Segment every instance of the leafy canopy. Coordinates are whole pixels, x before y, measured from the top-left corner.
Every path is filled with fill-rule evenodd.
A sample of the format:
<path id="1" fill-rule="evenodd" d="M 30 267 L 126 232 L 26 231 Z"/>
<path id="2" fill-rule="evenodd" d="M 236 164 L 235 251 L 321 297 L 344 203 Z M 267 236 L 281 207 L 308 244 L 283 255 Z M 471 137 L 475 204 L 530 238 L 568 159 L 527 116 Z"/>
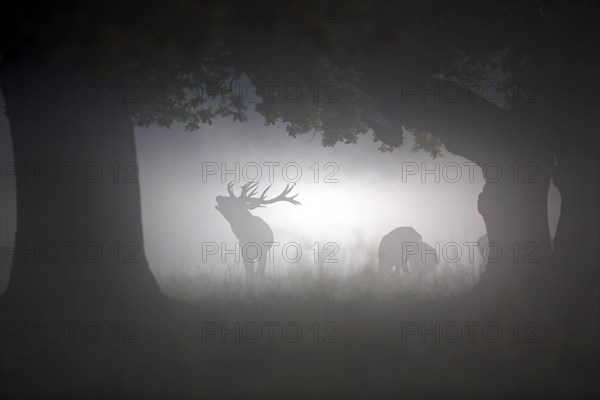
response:
<path id="1" fill-rule="evenodd" d="M 473 90 L 489 77 L 502 77 L 500 90 L 509 98 L 517 83 L 543 62 L 555 62 L 566 57 L 568 46 L 559 40 L 566 28 L 559 18 L 566 8 L 562 2 L 504 2 L 501 18 L 493 23 L 483 18 L 484 6 L 469 2 L 455 3 L 464 10 L 469 10 L 474 16 L 456 21 L 450 18 L 432 17 L 440 2 L 420 2 L 421 10 L 435 10 L 430 16 L 407 9 L 405 2 L 235 2 L 210 3 L 186 1 L 74 2 L 44 3 L 17 1 L 7 6 L 2 19 L 13 23 L 0 26 L 0 55 L 2 64 L 28 62 L 76 67 L 92 73 L 106 73 L 135 84 L 139 100 L 130 106 L 134 121 L 141 126 L 158 125 L 166 127 L 182 122 L 188 130 L 196 130 L 218 118 L 227 117 L 244 122 L 250 104 L 265 118 L 265 124 L 285 123 L 290 137 L 319 132 L 324 146 L 356 142 L 358 136 L 373 130 L 375 141 L 387 138 L 381 145 L 380 151 L 390 151 L 403 144 L 402 127 L 389 125 L 364 78 L 376 75 L 393 82 L 397 76 L 434 77 L 453 81 Z M 423 150 L 435 157 L 440 155 L 442 142 L 429 132 L 415 132 L 414 151 Z M 235 91 L 241 82 L 251 84 L 258 101 L 247 102 L 248 91 Z M 514 20 L 515 12 L 524 12 L 525 5 L 532 24 Z M 555 43 L 547 44 L 549 36 L 555 38 Z M 583 2 L 582 9 L 595 7 Z M 538 67 L 538 74 L 549 72 Z"/>

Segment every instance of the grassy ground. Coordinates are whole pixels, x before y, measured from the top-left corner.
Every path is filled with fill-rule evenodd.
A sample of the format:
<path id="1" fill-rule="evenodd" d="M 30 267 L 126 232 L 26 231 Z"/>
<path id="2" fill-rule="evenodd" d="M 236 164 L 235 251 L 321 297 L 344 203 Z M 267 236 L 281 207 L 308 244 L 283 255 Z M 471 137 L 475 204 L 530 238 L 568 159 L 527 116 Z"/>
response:
<path id="1" fill-rule="evenodd" d="M 557 310 L 558 298 L 551 299 L 542 289 L 519 294 L 488 286 L 475 285 L 479 277 L 478 268 L 443 265 L 432 273 L 409 276 L 382 277 L 367 266 L 343 271 L 330 268 L 272 267 L 266 280 L 248 285 L 240 269 L 199 269 L 159 277 L 164 292 L 180 300 L 169 300 L 169 310 L 148 310 L 150 317 L 132 321 L 139 325 L 135 343 L 84 344 L 74 348 L 45 344 L 45 361 L 40 361 L 40 347 L 36 345 L 3 359 L 3 382 L 11 381 L 4 392 L 10 395 L 51 397 L 55 395 L 104 397 L 271 398 L 496 398 L 597 397 L 597 343 L 594 338 L 596 316 L 587 312 L 577 320 L 566 320 Z"/>
<path id="2" fill-rule="evenodd" d="M 408 275 L 401 273 L 384 276 L 379 274 L 373 263 L 357 266 L 343 267 L 338 264 L 304 264 L 283 265 L 279 264 L 270 266 L 266 278 L 248 285 L 243 267 L 239 265 L 197 266 L 192 267 L 176 266 L 157 272 L 157 277 L 165 294 L 193 304 L 205 304 L 212 301 L 261 301 L 266 304 L 278 301 L 278 297 L 287 297 L 295 302 L 312 301 L 333 302 L 386 300 L 401 297 L 416 299 L 449 298 L 454 297 L 469 290 L 478 282 L 482 265 L 474 264 L 459 265 L 446 263 L 439 264 L 435 270 L 422 273 L 415 271 Z"/>
<path id="3" fill-rule="evenodd" d="M 566 339 L 568 328 L 552 310 L 551 302 L 542 302 L 550 308 L 540 306 L 540 298 L 528 293 L 517 295 L 490 288 L 472 290 L 479 278 L 479 268 L 473 265 L 461 266 L 444 264 L 428 274 L 402 275 L 383 277 L 367 265 L 342 273 L 334 269 L 297 267 L 284 272 L 276 267 L 265 281 L 249 285 L 239 269 L 220 274 L 214 271 L 198 271 L 198 279 L 171 279 L 173 293 L 195 305 L 191 315 L 182 316 L 196 344 L 189 351 L 198 353 L 193 371 L 202 371 L 216 386 L 207 385 L 201 378 L 198 390 L 205 390 L 207 394 L 228 397 L 302 397 L 385 398 L 526 397 L 562 396 L 593 393 L 594 388 L 584 366 L 593 363 L 594 355 L 588 360 L 573 361 L 564 346 L 577 338 Z M 302 327 L 302 338 L 294 343 L 282 337 L 282 332 L 275 329 L 273 343 L 267 341 L 264 323 L 278 323 L 278 329 L 290 323 Z M 254 324 L 262 326 L 262 338 L 256 343 L 251 343 Z M 239 331 L 237 340 L 231 331 Z"/>

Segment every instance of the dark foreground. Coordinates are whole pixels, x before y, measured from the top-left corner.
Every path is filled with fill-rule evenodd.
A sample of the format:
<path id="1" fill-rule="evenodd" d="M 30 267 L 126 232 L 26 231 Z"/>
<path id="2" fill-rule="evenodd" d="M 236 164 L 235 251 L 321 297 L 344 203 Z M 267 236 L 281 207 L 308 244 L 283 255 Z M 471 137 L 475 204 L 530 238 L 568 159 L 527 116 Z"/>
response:
<path id="1" fill-rule="evenodd" d="M 300 300 L 283 296 L 269 304 L 245 298 L 195 306 L 172 300 L 165 300 L 134 314 L 119 310 L 93 318 L 63 314 L 47 319 L 36 329 L 34 319 L 24 320 L 25 312 L 7 304 L 2 304 L 2 397 L 36 397 L 171 398 L 175 397 L 314 398 L 537 398 L 598 397 L 598 306 L 592 300 L 597 297 L 577 299 L 549 295 L 546 289 L 538 288 L 518 294 L 500 290 L 492 291 L 479 288 L 453 299 L 422 300 L 399 297 L 385 302 L 369 298 L 332 302 L 318 298 Z M 70 323 L 71 332 L 64 327 Z"/>

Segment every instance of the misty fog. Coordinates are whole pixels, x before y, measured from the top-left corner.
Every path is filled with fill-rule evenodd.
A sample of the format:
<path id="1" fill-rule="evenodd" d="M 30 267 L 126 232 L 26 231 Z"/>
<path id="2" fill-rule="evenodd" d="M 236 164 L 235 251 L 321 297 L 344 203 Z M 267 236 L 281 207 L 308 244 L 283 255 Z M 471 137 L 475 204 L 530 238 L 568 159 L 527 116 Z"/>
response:
<path id="1" fill-rule="evenodd" d="M 435 1 L 229 1 L 209 2 L 53 2 L 6 1 L 1 8 L 0 39 L 0 399 L 9 398 L 385 398 L 428 399 L 481 398 L 600 398 L 599 203 L 600 57 L 598 43 L 600 3 L 586 0 L 453 2 Z"/>
<path id="2" fill-rule="evenodd" d="M 221 119 L 194 132 L 186 131 L 182 126 L 169 129 L 151 128 L 135 128 L 142 199 L 142 212 L 145 250 L 151 268 L 161 285 L 172 276 L 189 279 L 191 287 L 199 271 L 220 275 L 243 270 L 242 261 L 234 253 L 237 240 L 225 218 L 215 208 L 216 195 L 227 195 L 227 182 L 236 181 L 234 193 L 238 194 L 241 185 L 248 180 L 260 180 L 259 193 L 272 183 L 268 198 L 279 194 L 286 184 L 296 182 L 293 192 L 302 204 L 277 203 L 253 210 L 252 214 L 263 218 L 272 228 L 277 245 L 273 250 L 266 270 L 279 273 L 300 267 L 316 268 L 320 265 L 341 274 L 377 266 L 377 247 L 383 235 L 400 226 L 413 226 L 421 235 L 426 243 L 439 245 L 438 252 L 449 243 L 457 243 L 463 253 L 455 267 L 478 270 L 484 263 L 477 251 L 472 260 L 468 255 L 469 245 L 486 233 L 483 220 L 477 209 L 477 199 L 484 183 L 481 169 L 472 162 L 443 150 L 442 156 L 434 159 L 424 152 L 412 152 L 413 136 L 405 131 L 406 144 L 392 153 L 381 153 L 369 134 L 361 136 L 357 144 L 322 147 L 319 137 L 308 134 L 295 138 L 288 137 L 282 124 L 265 126 L 261 117 L 249 112 L 249 120 L 243 123 Z M 14 176 L 6 166 L 13 162 L 7 117 L 1 115 L 0 123 L 2 175 L 1 208 L 1 231 L 3 248 L 12 244 L 16 225 L 16 200 Z M 553 184 L 547 197 L 550 232 L 554 237 L 560 209 L 560 195 Z M 1 289 L 6 288 L 11 256 L 3 252 Z M 441 264 L 457 255 L 450 248 L 445 257 L 441 255 Z"/>

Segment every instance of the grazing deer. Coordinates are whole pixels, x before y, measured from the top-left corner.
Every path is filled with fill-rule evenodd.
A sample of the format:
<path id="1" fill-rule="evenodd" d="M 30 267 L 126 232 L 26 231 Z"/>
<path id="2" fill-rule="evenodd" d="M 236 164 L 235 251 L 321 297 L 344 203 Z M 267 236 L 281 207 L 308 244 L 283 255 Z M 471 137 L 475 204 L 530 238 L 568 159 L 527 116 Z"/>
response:
<path id="1" fill-rule="evenodd" d="M 295 185 L 287 185 L 281 194 L 271 199 L 264 198 L 271 185 L 267 187 L 258 198 L 255 196 L 259 182 L 250 182 L 243 185 L 239 196 L 235 196 L 233 192 L 234 181 L 227 185 L 229 196 L 217 196 L 215 209 L 219 211 L 227 220 L 230 224 L 233 232 L 239 241 L 241 254 L 244 261 L 247 280 L 252 281 L 254 277 L 254 264 L 258 263 L 257 275 L 264 278 L 267 255 L 273 243 L 273 233 L 270 227 L 262 218 L 253 215 L 248 211 L 269 204 L 284 201 L 297 205 L 302 204 L 294 198 L 299 194 L 289 197 L 285 197 L 291 192 Z"/>
<path id="2" fill-rule="evenodd" d="M 402 269 L 407 275 L 413 270 L 420 272 L 426 272 L 432 270 L 437 265 L 438 259 L 434 248 L 428 244 L 423 242 L 421 235 L 413 227 L 399 227 L 386 234 L 381 240 L 378 253 L 379 257 L 379 267 L 380 271 L 387 274 L 392 272 L 394 267 L 397 274 Z"/>

